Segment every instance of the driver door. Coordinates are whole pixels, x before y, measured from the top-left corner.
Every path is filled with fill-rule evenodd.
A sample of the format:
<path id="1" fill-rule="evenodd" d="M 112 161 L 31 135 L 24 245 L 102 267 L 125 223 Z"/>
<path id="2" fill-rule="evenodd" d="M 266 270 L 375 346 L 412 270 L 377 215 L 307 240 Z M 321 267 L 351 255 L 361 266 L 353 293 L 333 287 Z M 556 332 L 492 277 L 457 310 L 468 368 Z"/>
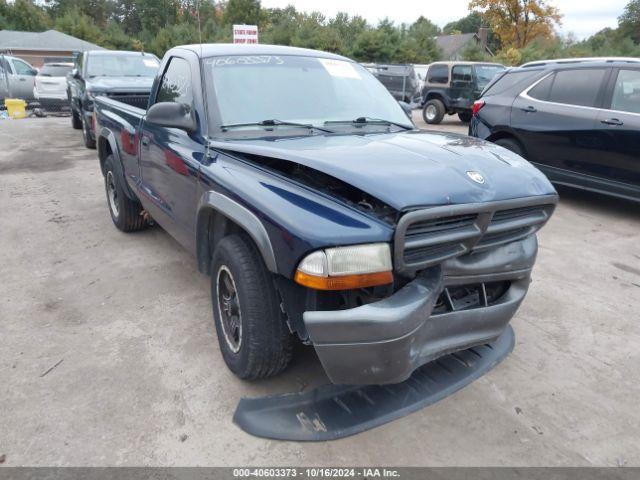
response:
<path id="1" fill-rule="evenodd" d="M 143 121 L 140 133 L 140 169 L 142 180 L 142 187 L 151 201 L 149 209 L 152 216 L 189 250 L 195 250 L 195 230 L 197 199 L 197 184 L 200 163 L 204 157 L 205 148 L 203 138 L 199 132 L 189 133 L 181 129 L 164 127 Z M 174 102 L 186 104 L 195 109 L 193 80 L 198 74 L 192 71 L 189 61 L 174 55 L 169 59 L 159 84 L 154 104 L 161 102 Z"/>
<path id="2" fill-rule="evenodd" d="M 37 75 L 37 71 L 25 62 L 17 59 L 12 59 L 11 61 L 15 74 L 13 79 L 12 91 L 12 95 L 18 98 L 29 100 L 34 98 L 33 90 L 34 88 L 35 76 Z"/>

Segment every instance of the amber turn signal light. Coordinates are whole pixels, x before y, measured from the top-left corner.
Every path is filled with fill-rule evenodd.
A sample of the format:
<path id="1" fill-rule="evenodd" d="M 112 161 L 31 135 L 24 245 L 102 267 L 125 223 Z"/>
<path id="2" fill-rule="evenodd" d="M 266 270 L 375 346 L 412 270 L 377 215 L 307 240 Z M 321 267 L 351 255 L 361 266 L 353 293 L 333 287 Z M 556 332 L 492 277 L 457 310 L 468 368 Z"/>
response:
<path id="1" fill-rule="evenodd" d="M 295 281 L 299 284 L 311 288 L 319 290 L 348 290 L 390 284 L 393 280 L 393 276 L 391 271 L 371 273 L 346 275 L 342 276 L 326 277 L 311 275 L 297 269 L 295 276 Z"/>

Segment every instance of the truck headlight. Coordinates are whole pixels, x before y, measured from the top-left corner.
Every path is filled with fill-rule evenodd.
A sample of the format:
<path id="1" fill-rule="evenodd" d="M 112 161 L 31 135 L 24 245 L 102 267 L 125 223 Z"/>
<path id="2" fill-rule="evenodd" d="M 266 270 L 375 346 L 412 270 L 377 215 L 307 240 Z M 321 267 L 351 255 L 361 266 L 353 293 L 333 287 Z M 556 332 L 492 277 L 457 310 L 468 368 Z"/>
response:
<path id="1" fill-rule="evenodd" d="M 392 283 L 393 279 L 391 256 L 389 244 L 384 243 L 369 244 L 330 248 L 314 252 L 306 256 L 299 264 L 294 279 L 299 284 L 311 288 L 321 290 L 344 290 L 368 287 Z"/>

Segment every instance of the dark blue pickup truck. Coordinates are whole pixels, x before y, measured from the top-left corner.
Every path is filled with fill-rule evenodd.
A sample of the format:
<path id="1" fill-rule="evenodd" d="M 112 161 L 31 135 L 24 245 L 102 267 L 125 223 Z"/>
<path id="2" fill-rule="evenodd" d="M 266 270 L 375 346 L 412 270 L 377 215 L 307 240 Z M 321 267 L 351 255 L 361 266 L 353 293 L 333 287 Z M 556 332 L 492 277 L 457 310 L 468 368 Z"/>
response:
<path id="1" fill-rule="evenodd" d="M 537 251 L 536 231 L 549 219 L 559 198 L 548 180 L 525 160 L 504 148 L 465 136 L 418 130 L 398 103 L 366 69 L 348 59 L 328 53 L 268 45 L 195 45 L 172 48 L 164 57 L 146 111 L 105 97 L 96 98 L 97 144 L 111 216 L 116 227 L 127 233 L 145 228 L 153 219 L 195 255 L 200 272 L 210 275 L 213 315 L 223 356 L 230 369 L 241 378 L 252 379 L 278 374 L 290 363 L 295 340 L 313 345 L 330 380 L 337 384 L 384 384 L 404 381 L 416 368 L 445 354 L 483 344 L 501 336 L 527 292 Z"/>

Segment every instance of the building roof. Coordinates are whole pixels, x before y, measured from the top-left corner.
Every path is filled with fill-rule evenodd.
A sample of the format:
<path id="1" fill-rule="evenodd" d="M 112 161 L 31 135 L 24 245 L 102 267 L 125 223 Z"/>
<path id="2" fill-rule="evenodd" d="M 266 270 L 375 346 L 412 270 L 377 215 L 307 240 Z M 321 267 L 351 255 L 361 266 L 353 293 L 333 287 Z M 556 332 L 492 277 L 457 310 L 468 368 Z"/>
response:
<path id="1" fill-rule="evenodd" d="M 0 50 L 10 51 L 15 52 L 25 50 L 31 50 L 51 52 L 69 51 L 104 50 L 102 47 L 55 30 L 48 30 L 44 32 L 32 32 L 5 30 L 0 30 Z"/>
<path id="2" fill-rule="evenodd" d="M 466 47 L 469 42 L 478 35 L 474 33 L 442 35 L 436 37 L 436 44 L 441 49 L 443 58 L 448 59 L 454 56 L 457 52 Z"/>

